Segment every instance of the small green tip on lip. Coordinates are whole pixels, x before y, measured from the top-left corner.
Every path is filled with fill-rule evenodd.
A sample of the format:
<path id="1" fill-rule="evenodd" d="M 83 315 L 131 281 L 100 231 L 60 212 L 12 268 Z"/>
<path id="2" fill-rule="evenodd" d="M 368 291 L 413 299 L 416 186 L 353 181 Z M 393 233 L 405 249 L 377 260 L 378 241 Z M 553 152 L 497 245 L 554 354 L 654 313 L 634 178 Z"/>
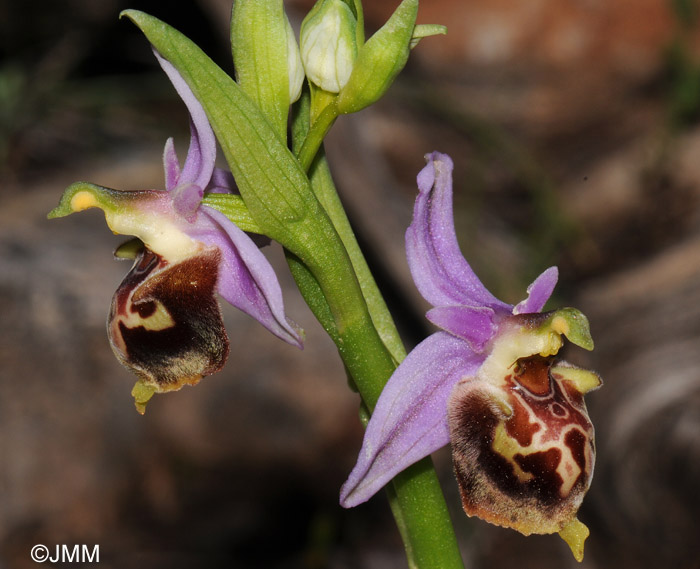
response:
<path id="1" fill-rule="evenodd" d="M 53 219 L 61 217 L 63 217 L 68 214 L 62 212 L 60 206 L 57 206 L 57 207 L 50 211 L 47 215 L 47 219 Z"/>
<path id="2" fill-rule="evenodd" d="M 145 247 L 142 241 L 137 238 L 132 238 L 118 246 L 114 252 L 115 259 L 134 260 Z"/>

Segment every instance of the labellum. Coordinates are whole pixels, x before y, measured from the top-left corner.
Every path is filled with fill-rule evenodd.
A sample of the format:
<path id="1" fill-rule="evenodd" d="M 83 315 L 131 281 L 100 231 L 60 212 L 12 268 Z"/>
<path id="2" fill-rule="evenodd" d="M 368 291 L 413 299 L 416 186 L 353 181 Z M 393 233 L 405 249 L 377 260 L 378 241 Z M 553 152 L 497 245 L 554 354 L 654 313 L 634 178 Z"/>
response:
<path id="1" fill-rule="evenodd" d="M 580 560 L 588 529 L 576 519 L 576 513 L 591 482 L 595 456 L 594 431 L 582 396 L 602 383 L 596 374 L 555 360 L 554 356 L 536 354 L 523 357 L 499 367 L 492 362 L 482 368 L 490 377 L 465 378 L 456 385 L 448 403 L 448 419 L 453 452 L 453 462 L 465 512 L 494 524 L 515 529 L 526 535 L 533 533 L 559 533 L 571 547 L 575 557 Z M 530 315 L 515 316 L 521 320 Z"/>
<path id="2" fill-rule="evenodd" d="M 143 413 L 146 403 L 154 393 L 176 390 L 187 384 L 194 385 L 203 377 L 218 372 L 223 366 L 229 353 L 229 346 L 218 302 L 215 296 L 220 253 L 216 247 L 203 247 L 198 254 L 172 264 L 144 246 L 136 255 L 133 267 L 124 279 L 114 295 L 107 326 L 110 342 L 116 357 L 140 378 L 134 390 L 137 409 Z"/>

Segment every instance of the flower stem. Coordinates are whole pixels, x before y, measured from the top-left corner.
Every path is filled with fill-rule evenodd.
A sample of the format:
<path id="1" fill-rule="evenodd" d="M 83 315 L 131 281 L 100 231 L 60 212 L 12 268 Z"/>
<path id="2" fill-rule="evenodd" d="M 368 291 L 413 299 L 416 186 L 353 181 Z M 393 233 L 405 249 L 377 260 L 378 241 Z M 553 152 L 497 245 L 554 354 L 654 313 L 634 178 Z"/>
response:
<path id="1" fill-rule="evenodd" d="M 314 193 L 328 215 L 343 243 L 352 264 L 373 322 L 383 341 L 397 364 L 405 357 L 406 352 L 391 315 L 358 243 L 332 178 L 322 146 L 322 139 L 317 139 L 314 134 L 314 128 L 321 119 L 317 120 L 308 128 L 309 116 L 313 117 L 313 111 L 310 107 L 308 90 L 302 97 L 297 105 L 292 126 L 292 148 L 298 159 L 309 175 Z M 314 153 L 308 166 L 305 162 L 309 159 L 301 157 L 304 152 L 310 153 L 312 148 Z M 330 105 L 321 112 L 321 117 L 329 109 Z"/>
<path id="2" fill-rule="evenodd" d="M 303 114 L 303 119 L 295 120 L 295 130 L 293 134 L 292 143 L 297 159 L 304 171 L 308 172 L 322 145 L 324 139 L 338 117 L 338 107 L 336 103 L 336 95 L 332 95 L 315 87 L 311 87 L 313 92 L 305 91 L 297 106 L 297 117 Z"/>
<path id="3" fill-rule="evenodd" d="M 357 276 L 365 303 L 384 350 L 375 345 L 377 336 L 362 327 L 341 329 L 329 324 L 335 311 L 354 310 L 346 292 L 336 297 L 326 295 L 323 302 L 319 302 L 320 287 L 308 270 L 288 254 L 288 262 L 302 294 L 337 346 L 351 378 L 360 392 L 365 411 L 373 409 L 388 378 L 406 354 L 394 322 L 360 249 L 334 184 L 319 140 L 311 160 L 306 164 L 316 143 L 308 142 L 316 138 L 305 131 L 309 116 L 308 95 L 299 102 L 292 127 L 292 147 L 301 163 L 308 171 L 314 192 L 329 216 L 342 240 Z M 432 460 L 428 457 L 399 474 L 386 488 L 390 506 L 405 547 L 409 567 L 419 569 L 463 569 L 463 564 L 443 494 L 433 467 Z M 385 358 L 373 359 L 371 353 L 391 355 L 391 362 Z"/>

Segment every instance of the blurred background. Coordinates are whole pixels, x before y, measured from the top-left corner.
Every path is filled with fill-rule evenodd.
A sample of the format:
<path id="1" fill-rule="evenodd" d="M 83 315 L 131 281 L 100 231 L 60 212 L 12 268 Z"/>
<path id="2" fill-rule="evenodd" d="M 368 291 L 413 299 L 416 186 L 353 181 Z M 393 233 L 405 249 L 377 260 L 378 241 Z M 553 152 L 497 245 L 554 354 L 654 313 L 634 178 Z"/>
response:
<path id="1" fill-rule="evenodd" d="M 130 267 L 110 256 L 120 239 L 110 234 L 97 211 L 49 222 L 44 218 L 69 183 L 81 179 L 120 189 L 162 188 L 161 145 L 173 135 L 183 157 L 188 143 L 187 114 L 135 26 L 116 17 L 123 8 L 145 9 L 186 33 L 229 72 L 228 25 L 231 1 L 57 0 L 29 3 L 0 0 L 0 569 L 33 567 L 29 552 L 34 544 L 100 544 L 100 566 L 119 568 L 405 568 L 402 546 L 383 497 L 348 512 L 337 505 L 339 488 L 353 464 L 363 435 L 357 419 L 357 396 L 349 392 L 335 350 L 297 295 L 278 247 L 268 251 L 284 284 L 288 313 L 308 331 L 303 353 L 281 342 L 240 312 L 224 310 L 233 350 L 225 370 L 196 387 L 153 399 L 144 417 L 136 413 L 129 393 L 134 379 L 112 356 L 105 333 L 105 319 L 113 292 Z M 596 349 L 590 354 L 571 349 L 568 360 L 598 370 L 606 385 L 586 398 L 597 430 L 598 458 L 593 485 L 579 516 L 592 530 L 583 564 L 577 565 L 558 536 L 527 537 L 465 517 L 461 512 L 448 449 L 434 455 L 468 568 L 700 568 L 700 37 L 700 3 L 696 0 L 423 0 L 418 22 L 448 24 L 449 36 L 422 40 L 401 77 L 380 104 L 336 123 L 329 139 L 328 153 L 342 196 L 409 347 L 431 332 L 423 317 L 426 306 L 413 287 L 404 258 L 403 239 L 416 191 L 414 178 L 432 149 L 450 153 L 455 161 L 455 217 L 464 253 L 488 287 L 509 303 L 522 299 L 526 285 L 547 266 L 558 264 L 562 277 L 553 304 L 578 306 L 591 320 Z M 398 2 L 376 0 L 367 6 L 368 32 L 382 24 Z M 309 6 L 308 0 L 294 0 L 287 8 L 297 24 Z"/>

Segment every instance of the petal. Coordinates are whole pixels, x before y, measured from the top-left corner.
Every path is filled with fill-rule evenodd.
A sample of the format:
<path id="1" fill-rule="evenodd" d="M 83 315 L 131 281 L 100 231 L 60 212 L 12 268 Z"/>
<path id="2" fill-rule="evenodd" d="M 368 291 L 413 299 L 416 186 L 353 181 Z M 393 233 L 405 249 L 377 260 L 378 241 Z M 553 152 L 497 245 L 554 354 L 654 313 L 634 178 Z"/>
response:
<path id="1" fill-rule="evenodd" d="M 554 266 L 547 269 L 536 278 L 527 288 L 528 297 L 513 308 L 513 314 L 519 314 L 540 312 L 549 299 L 558 280 L 558 268 Z"/>
<path id="2" fill-rule="evenodd" d="M 176 390 L 186 384 L 195 384 L 204 376 L 213 374 L 222 368 L 228 355 L 229 345 L 215 293 L 217 269 L 222 257 L 216 248 L 204 248 L 197 255 L 173 264 L 144 247 L 136 257 L 133 267 L 121 283 L 113 298 L 108 323 L 108 333 L 113 350 L 119 361 L 137 375 L 141 381 L 159 392 Z"/>
<path id="3" fill-rule="evenodd" d="M 190 223 L 194 223 L 197 212 L 204 194 L 204 190 L 199 186 L 192 184 L 178 184 L 170 193 L 172 200 L 174 210 L 181 216 L 185 218 Z"/>
<path id="4" fill-rule="evenodd" d="M 239 192 L 234 180 L 233 175 L 229 171 L 218 168 L 215 168 L 210 181 L 206 189 L 207 192 L 216 193 L 229 193 L 238 195 Z"/>
<path id="5" fill-rule="evenodd" d="M 212 129 L 202 106 L 185 81 L 173 65 L 165 59 L 154 49 L 154 54 L 188 109 L 191 117 L 190 124 L 191 136 L 190 145 L 186 159 L 178 180 L 178 184 L 193 184 L 201 188 L 206 188 L 212 175 L 216 156 L 216 140 Z M 171 190 L 175 186 L 166 186 L 166 189 Z"/>
<path id="6" fill-rule="evenodd" d="M 454 305 L 483 306 L 510 312 L 512 307 L 494 297 L 479 280 L 461 253 L 455 234 L 453 215 L 452 192 L 452 175 L 453 165 L 449 156 L 435 152 L 427 156 L 428 164 L 419 174 L 417 178 L 419 193 L 415 203 L 413 219 L 406 233 L 406 246 L 409 265 L 416 285 L 426 300 L 435 306 Z"/>
<path id="7" fill-rule="evenodd" d="M 440 306 L 432 309 L 427 312 L 426 316 L 429 321 L 446 331 L 468 342 L 472 350 L 478 353 L 482 352 L 489 341 L 493 336 L 497 328 L 494 322 L 494 312 L 491 308 L 462 306 Z"/>
<path id="8" fill-rule="evenodd" d="M 381 395 L 367 427 L 357 463 L 341 491 L 340 502 L 343 507 L 351 507 L 366 501 L 402 470 L 450 442 L 446 416 L 446 408 L 448 397 L 454 386 L 463 376 L 473 374 L 483 359 L 471 351 L 465 342 L 444 332 L 436 332 L 413 349 L 390 378 Z"/>
<path id="9" fill-rule="evenodd" d="M 200 212 L 212 221 L 211 230 L 192 236 L 207 244 L 217 246 L 222 254 L 222 262 L 219 275 L 218 292 L 226 301 L 253 317 L 274 334 L 287 342 L 300 348 L 303 346 L 303 331 L 286 317 L 281 288 L 273 268 L 249 236 L 219 212 L 206 206 L 201 206 Z"/>
<path id="10" fill-rule="evenodd" d="M 166 189 L 172 189 L 177 185 L 180 174 L 180 164 L 175 150 L 173 137 L 167 139 L 164 150 L 163 157 L 165 181 L 165 185 Z"/>

